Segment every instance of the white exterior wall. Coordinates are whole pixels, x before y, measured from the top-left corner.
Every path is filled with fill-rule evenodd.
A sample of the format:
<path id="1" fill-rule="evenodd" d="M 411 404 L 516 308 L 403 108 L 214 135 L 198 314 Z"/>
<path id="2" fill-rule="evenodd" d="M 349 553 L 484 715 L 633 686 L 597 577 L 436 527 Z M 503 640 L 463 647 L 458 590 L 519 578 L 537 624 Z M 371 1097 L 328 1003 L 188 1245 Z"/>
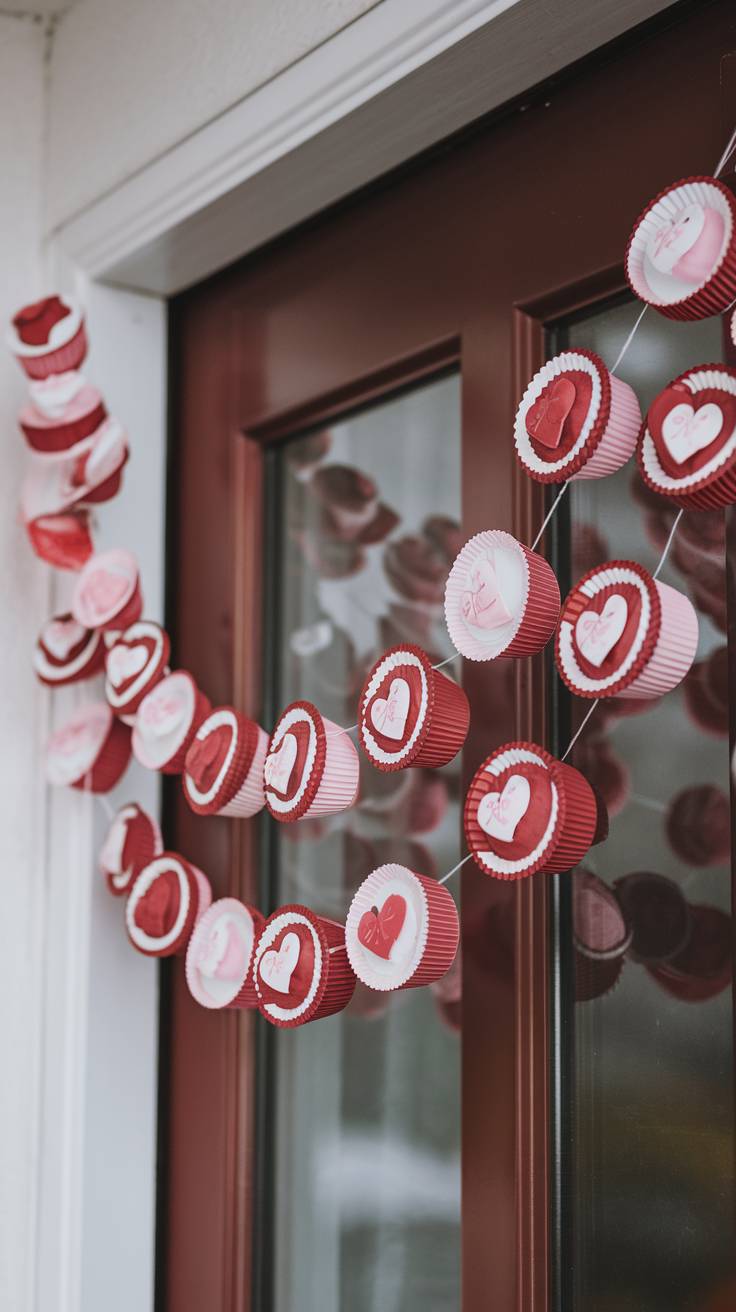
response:
<path id="1" fill-rule="evenodd" d="M 0 917 L 0 1048 L 3 1057 L 0 1084 L 0 1307 L 15 1310 L 29 1307 L 33 1289 L 36 1182 L 38 1159 L 37 1121 L 41 1036 L 42 959 L 44 936 L 43 812 L 36 745 L 42 732 L 42 711 L 28 659 L 45 606 L 46 578 L 29 550 L 17 511 L 26 447 L 16 419 L 25 391 L 21 370 L 0 343 L 0 417 L 2 433 L 2 474 L 0 478 L 0 867 L 2 910 Z M 40 191 L 43 125 L 43 30 L 29 19 L 0 16 L 0 316 L 4 322 L 13 307 L 40 290 Z"/>

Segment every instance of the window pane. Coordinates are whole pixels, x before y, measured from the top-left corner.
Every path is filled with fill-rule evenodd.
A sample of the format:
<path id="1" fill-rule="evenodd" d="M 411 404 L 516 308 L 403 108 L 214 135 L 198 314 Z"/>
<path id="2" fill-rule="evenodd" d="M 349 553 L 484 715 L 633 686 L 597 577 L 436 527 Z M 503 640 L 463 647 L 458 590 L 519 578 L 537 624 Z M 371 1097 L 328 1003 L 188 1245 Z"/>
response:
<path id="1" fill-rule="evenodd" d="M 733 1261 L 733 1134 L 728 670 L 725 600 L 725 529 L 723 512 L 686 512 L 660 579 L 689 594 L 698 610 L 700 637 L 696 666 L 683 685 L 656 703 L 600 702 L 572 758 L 605 795 L 611 816 L 610 837 L 586 857 L 585 868 L 614 892 L 611 900 L 581 869 L 572 877 L 571 926 L 595 902 L 612 927 L 623 909 L 625 932 L 634 932 L 629 948 L 597 962 L 571 944 L 563 945 L 570 982 L 567 1021 L 572 1033 L 568 1086 L 561 1095 L 569 1115 L 567 1224 L 572 1227 L 568 1274 L 576 1312 L 702 1312 L 736 1305 Z M 653 571 L 677 512 L 664 501 L 646 492 L 633 463 L 614 477 L 573 484 L 570 493 L 572 580 L 605 559 L 635 559 Z M 672 325 L 650 309 L 618 371 L 645 405 L 686 367 L 722 359 L 720 321 Z M 629 302 L 573 324 L 559 344 L 591 349 L 613 362 L 639 310 Z M 571 707 L 573 727 L 588 703 Z"/>
<path id="2" fill-rule="evenodd" d="M 295 1030 L 275 1032 L 275 1107 L 274 1305 L 278 1312 L 419 1312 L 455 1312 L 459 1304 L 460 1108 L 459 982 L 454 974 L 434 988 L 379 994 L 359 985 L 348 1012 Z M 458 544 L 460 509 L 459 379 L 449 376 L 321 431 L 288 442 L 278 454 L 275 478 L 279 564 L 275 711 L 297 698 L 311 699 L 336 724 L 354 725 L 362 682 L 373 661 L 390 645 L 404 640 L 420 644 L 439 661 L 452 653 L 441 609 L 445 579 Z M 460 859 L 460 762 L 439 771 L 409 770 L 382 775 L 361 758 L 361 793 L 357 807 L 339 816 L 274 827 L 276 885 L 273 904 L 304 902 L 319 912 L 344 921 L 353 892 L 370 870 L 391 859 L 423 873 L 441 875 Z"/>

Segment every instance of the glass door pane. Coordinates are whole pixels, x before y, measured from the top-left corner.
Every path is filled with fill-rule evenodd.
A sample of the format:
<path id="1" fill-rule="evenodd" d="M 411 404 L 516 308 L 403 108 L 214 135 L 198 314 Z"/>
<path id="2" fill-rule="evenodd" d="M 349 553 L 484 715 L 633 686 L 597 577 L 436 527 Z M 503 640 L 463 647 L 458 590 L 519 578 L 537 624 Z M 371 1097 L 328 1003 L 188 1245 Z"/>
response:
<path id="1" fill-rule="evenodd" d="M 561 1148 L 567 1169 L 563 1216 L 567 1229 L 564 1312 L 699 1312 L 736 1307 L 734 1276 L 734 1133 L 728 659 L 726 628 L 725 522 L 723 512 L 685 512 L 660 578 L 688 594 L 699 611 L 700 639 L 695 667 L 680 688 L 657 702 L 601 701 L 575 749 L 573 760 L 604 794 L 611 818 L 610 835 L 562 887 L 562 972 L 567 981 L 563 1017 L 569 1047 L 560 1100 L 568 1131 Z M 567 515 L 558 522 L 558 549 L 569 530 L 570 582 L 604 559 L 633 559 L 654 570 L 677 511 L 647 492 L 632 463 L 614 477 L 571 484 Z M 635 389 L 644 408 L 670 380 L 689 367 L 723 358 L 720 321 L 673 325 L 649 310 L 618 372 Z M 589 348 L 613 362 L 639 310 L 629 301 L 577 321 L 559 333 L 554 347 Z M 604 918 L 612 954 L 595 961 L 580 943 L 595 914 Z M 589 704 L 566 705 L 574 730 Z"/>
<path id="2" fill-rule="evenodd" d="M 271 1142 L 275 1165 L 273 1217 L 273 1308 L 279 1312 L 456 1312 L 459 1303 L 460 1109 L 460 985 L 456 970 L 436 987 L 381 994 L 359 986 L 347 1012 L 300 1029 L 268 1033 L 274 1049 Z M 398 642 L 418 643 L 440 661 L 453 653 L 443 619 L 444 582 L 460 539 L 460 379 L 451 375 L 319 431 L 286 442 L 272 458 L 270 513 L 274 531 L 267 555 L 278 562 L 271 594 L 281 605 L 266 617 L 274 660 L 273 717 L 294 698 L 312 699 L 326 716 L 342 726 L 354 725 L 362 680 L 383 649 Z M 354 891 L 369 872 L 387 860 L 403 863 L 426 875 L 442 875 L 460 856 L 460 762 L 439 771 L 408 770 L 382 775 L 362 758 L 359 804 L 343 815 L 271 827 L 271 905 L 301 902 L 332 918 L 344 920 Z"/>

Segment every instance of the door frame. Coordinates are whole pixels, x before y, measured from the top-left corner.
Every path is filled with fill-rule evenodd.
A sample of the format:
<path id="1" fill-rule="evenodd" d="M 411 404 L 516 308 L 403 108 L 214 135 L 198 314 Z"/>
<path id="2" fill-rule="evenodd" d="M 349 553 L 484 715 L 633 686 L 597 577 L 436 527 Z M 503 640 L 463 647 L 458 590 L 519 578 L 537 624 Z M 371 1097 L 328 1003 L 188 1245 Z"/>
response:
<path id="1" fill-rule="evenodd" d="M 165 514 L 167 335 L 164 297 L 263 243 L 514 97 L 649 19 L 667 25 L 672 0 L 625 0 L 620 5 L 564 3 L 489 1 L 411 0 L 406 5 L 384 3 L 280 77 L 46 236 L 44 267 L 47 283 L 73 290 L 86 302 L 93 343 L 92 369 L 127 421 L 138 416 L 139 442 L 133 433 L 134 460 L 151 523 L 162 524 Z M 95 861 L 99 838 L 79 797 L 45 797 L 39 805 L 46 887 L 42 933 L 59 948 L 42 962 L 43 1021 L 39 1058 L 39 1140 L 49 1146 L 37 1166 L 37 1304 L 74 1312 L 84 1303 L 85 1273 L 92 1264 L 117 1272 L 116 1291 L 121 1307 L 152 1306 L 154 1255 L 152 1224 L 156 1166 L 156 977 L 140 973 L 132 995 L 127 963 L 112 953 L 103 992 L 93 971 L 93 945 L 104 945 L 105 924 L 94 912 Z M 99 1209 L 86 1163 L 96 1144 L 108 1141 L 141 1155 L 141 1170 L 129 1195 L 108 1199 L 105 1224 L 90 1225 Z M 112 1043 L 119 1099 L 112 1103 L 95 1070 L 93 1034 L 124 1007 L 132 1032 L 148 1036 L 131 1063 L 129 1046 Z M 153 615 L 163 613 L 164 545 L 153 533 L 142 560 Z M 124 535 L 126 497 L 104 514 L 106 530 Z M 138 1261 L 121 1269 L 118 1260 L 117 1235 L 126 1232 Z M 38 690 L 38 724 L 49 723 L 50 698 Z M 134 1128 L 121 1119 L 120 1109 L 135 1104 L 140 1112 Z M 304 187 L 305 175 L 329 181 L 329 192 Z M 293 209 L 275 208 L 275 193 L 296 197 Z M 322 93 L 332 83 L 338 91 L 328 104 Z M 231 157 L 234 141 L 244 143 L 243 155 Z M 532 1191 L 535 1148 L 528 1148 Z M 534 941 L 532 908 L 526 937 Z M 81 873 L 70 885 L 69 866 Z M 49 610 L 64 597 L 49 596 Z M 256 227 L 242 217 L 258 214 Z"/>

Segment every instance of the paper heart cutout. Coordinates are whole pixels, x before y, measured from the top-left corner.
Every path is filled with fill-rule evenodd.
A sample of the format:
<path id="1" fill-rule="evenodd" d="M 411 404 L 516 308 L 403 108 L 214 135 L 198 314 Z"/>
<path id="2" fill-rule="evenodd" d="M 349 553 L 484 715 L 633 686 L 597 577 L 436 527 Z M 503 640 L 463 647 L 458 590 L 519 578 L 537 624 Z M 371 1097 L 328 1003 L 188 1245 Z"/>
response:
<path id="1" fill-rule="evenodd" d="M 208 937 L 201 943 L 197 958 L 197 966 L 203 975 L 213 978 L 228 980 L 236 979 L 243 975 L 243 950 L 241 941 L 235 926 L 227 916 L 223 916 L 212 925 Z"/>
<path id="2" fill-rule="evenodd" d="M 487 835 L 500 841 L 510 843 L 513 839 L 518 825 L 528 811 L 531 799 L 531 789 L 529 781 L 525 776 L 516 774 L 510 776 L 501 792 L 490 792 L 484 795 L 478 807 L 477 815 L 478 823 Z"/>
<path id="3" fill-rule="evenodd" d="M 702 234 L 705 226 L 705 211 L 703 206 L 695 202 L 678 210 L 650 236 L 646 246 L 646 254 L 654 268 L 660 273 L 671 274 L 680 259 L 691 250 Z"/>
<path id="4" fill-rule="evenodd" d="M 559 376 L 528 410 L 525 423 L 527 433 L 530 438 L 549 449 L 555 450 L 561 442 L 565 423 L 573 407 L 576 397 L 576 389 L 572 380 Z"/>
<path id="5" fill-rule="evenodd" d="M 259 966 L 259 973 L 264 983 L 275 992 L 289 994 L 291 979 L 298 963 L 301 949 L 300 939 L 296 933 L 290 932 L 285 935 L 279 950 L 271 949 L 263 953 Z"/>
<path id="6" fill-rule="evenodd" d="M 113 687 L 117 689 L 128 680 L 133 678 L 145 668 L 148 660 L 148 650 L 144 644 L 129 646 L 122 644 L 118 644 L 108 652 L 107 661 L 107 676 Z"/>
<path id="7" fill-rule="evenodd" d="M 376 698 L 371 705 L 370 718 L 373 726 L 382 736 L 399 742 L 403 737 L 410 708 L 410 690 L 408 682 L 402 677 L 398 676 L 392 679 L 387 698 Z"/>
<path id="8" fill-rule="evenodd" d="M 57 619 L 52 621 L 47 625 L 43 634 L 43 644 L 52 657 L 60 661 L 66 659 L 74 649 L 84 640 L 87 631 L 73 619 L 63 620 Z"/>
<path id="9" fill-rule="evenodd" d="M 161 938 L 169 931 L 176 919 L 179 907 L 179 886 L 175 876 L 171 878 L 165 873 L 156 878 L 139 900 L 135 908 L 134 919 L 138 928 L 150 938 Z"/>
<path id="10" fill-rule="evenodd" d="M 615 593 L 608 597 L 602 612 L 586 610 L 578 617 L 575 628 L 575 641 L 580 652 L 587 662 L 596 668 L 600 667 L 624 632 L 628 618 L 628 605 L 623 595 Z"/>
<path id="11" fill-rule="evenodd" d="M 661 444 L 677 464 L 681 464 L 716 439 L 727 424 L 729 428 L 728 436 L 733 430 L 736 413 L 736 399 L 725 395 L 721 403 L 713 399 L 712 389 L 700 394 L 700 401 L 697 393 L 693 394 L 681 384 L 676 384 L 663 390 L 655 399 L 648 412 L 647 424 L 656 444 Z"/>
<path id="12" fill-rule="evenodd" d="M 295 765 L 298 751 L 297 739 L 294 734 L 287 732 L 283 737 L 278 747 L 270 752 L 266 760 L 264 768 L 264 776 L 266 784 L 275 791 L 284 795 L 288 793 L 291 776 Z"/>
<path id="13" fill-rule="evenodd" d="M 393 946 L 400 934 L 406 918 L 407 906 L 405 898 L 398 894 L 391 894 L 380 909 L 375 906 L 364 913 L 359 922 L 357 934 L 360 943 L 375 955 L 388 960 Z"/>
<path id="14" fill-rule="evenodd" d="M 496 573 L 494 559 L 492 553 L 478 558 L 469 568 L 461 598 L 461 611 L 465 621 L 487 631 L 500 627 L 509 622 L 512 618 L 500 590 Z"/>

